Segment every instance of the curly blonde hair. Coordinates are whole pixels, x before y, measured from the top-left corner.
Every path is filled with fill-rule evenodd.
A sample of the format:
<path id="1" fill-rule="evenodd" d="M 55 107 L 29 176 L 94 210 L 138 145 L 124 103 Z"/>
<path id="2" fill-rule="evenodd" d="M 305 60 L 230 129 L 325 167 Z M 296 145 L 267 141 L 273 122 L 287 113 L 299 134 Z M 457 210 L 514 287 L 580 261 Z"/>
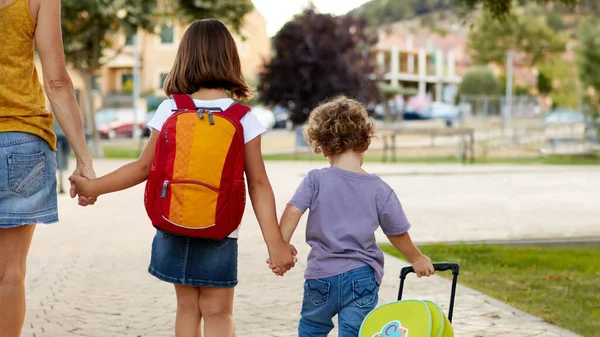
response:
<path id="1" fill-rule="evenodd" d="M 349 150 L 362 153 L 367 150 L 374 135 L 374 124 L 372 118 L 369 117 L 365 109 L 358 101 L 343 96 L 339 96 L 316 107 L 311 113 L 304 130 L 304 137 L 316 154 L 323 153 L 329 156 L 333 156 L 341 154 Z"/>

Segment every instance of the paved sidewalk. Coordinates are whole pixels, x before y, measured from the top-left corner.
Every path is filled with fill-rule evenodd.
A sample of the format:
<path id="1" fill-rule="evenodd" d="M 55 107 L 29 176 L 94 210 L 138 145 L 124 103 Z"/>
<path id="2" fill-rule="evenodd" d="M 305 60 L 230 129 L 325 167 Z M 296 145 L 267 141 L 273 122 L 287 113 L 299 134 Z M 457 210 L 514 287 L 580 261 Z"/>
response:
<path id="1" fill-rule="evenodd" d="M 151 241 L 154 231 L 148 222 L 142 205 L 143 185 L 130 190 L 103 197 L 95 207 L 82 208 L 65 196 L 60 197 L 60 225 L 38 226 L 29 260 L 28 281 L 28 311 L 23 337 L 95 336 L 99 337 L 126 336 L 161 337 L 172 336 L 175 313 L 175 296 L 171 285 L 158 281 L 147 273 Z M 600 172 L 595 168 L 530 167 L 414 165 L 373 165 L 365 167 L 374 173 L 378 173 L 395 188 L 413 225 L 411 232 L 415 241 L 441 241 L 552 237 L 600 236 L 595 207 L 591 204 L 600 189 Z M 240 239 L 239 277 L 240 283 L 236 291 L 235 316 L 238 336 L 295 336 L 302 295 L 304 262 L 309 248 L 303 242 L 303 223 L 294 239 L 302 262 L 283 278 L 273 277 L 264 263 L 267 255 L 258 226 L 249 207 L 246 213 Z M 487 337 L 509 334 L 516 336 L 575 336 L 545 324 L 460 286 L 456 302 L 454 326 L 457 337 Z M 305 172 L 324 163 L 268 163 L 268 169 L 281 211 Z M 406 285 L 406 297 L 432 298 L 447 309 L 449 281 L 437 276 L 423 281 L 410 276 Z M 389 256 L 386 260 L 386 273 L 380 293 L 381 302 L 393 301 L 397 295 L 398 273 L 404 263 Z M 105 173 L 125 162 L 119 161 L 99 161 L 96 165 L 99 174 Z"/>

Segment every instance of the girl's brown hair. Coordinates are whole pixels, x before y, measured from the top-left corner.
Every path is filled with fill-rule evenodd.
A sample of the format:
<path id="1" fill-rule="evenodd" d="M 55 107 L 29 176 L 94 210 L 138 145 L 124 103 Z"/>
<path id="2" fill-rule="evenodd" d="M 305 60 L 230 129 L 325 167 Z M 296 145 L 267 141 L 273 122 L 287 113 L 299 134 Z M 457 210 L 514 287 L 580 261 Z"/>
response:
<path id="1" fill-rule="evenodd" d="M 329 156 L 339 155 L 349 150 L 361 153 L 365 152 L 369 147 L 371 139 L 374 135 L 374 124 L 372 118 L 369 117 L 365 109 L 358 101 L 341 96 L 322 104 L 315 108 L 311 113 L 307 124 L 304 131 L 304 137 L 316 153 L 324 153 Z"/>
<path id="2" fill-rule="evenodd" d="M 164 90 L 167 95 L 176 94 L 193 94 L 202 88 L 209 89 L 227 89 L 236 100 L 248 100 L 251 96 L 250 89 L 244 79 L 241 68 L 241 63 L 235 42 L 230 32 L 222 22 L 214 19 L 197 20 L 187 29 L 180 43 L 174 65 L 164 81 Z"/>

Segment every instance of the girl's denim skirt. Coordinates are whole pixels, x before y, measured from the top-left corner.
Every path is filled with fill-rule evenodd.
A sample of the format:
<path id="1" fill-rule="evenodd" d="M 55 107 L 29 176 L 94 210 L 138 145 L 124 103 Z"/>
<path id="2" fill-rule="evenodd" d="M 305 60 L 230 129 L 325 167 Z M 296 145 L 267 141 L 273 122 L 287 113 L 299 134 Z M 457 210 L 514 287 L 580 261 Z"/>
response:
<path id="1" fill-rule="evenodd" d="M 238 241 L 233 238 L 226 238 L 222 240 L 203 239 L 180 236 L 157 230 L 152 244 L 151 261 L 148 270 L 150 274 L 163 281 L 178 285 L 185 285 L 197 287 L 228 288 L 234 287 L 238 284 L 237 273 Z"/>
<path id="2" fill-rule="evenodd" d="M 18 132 L 0 132 L 0 228 L 6 228 L 41 223 L 50 224 L 58 221 L 57 204 L 56 156 L 46 141 L 39 137 L 31 134 Z"/>

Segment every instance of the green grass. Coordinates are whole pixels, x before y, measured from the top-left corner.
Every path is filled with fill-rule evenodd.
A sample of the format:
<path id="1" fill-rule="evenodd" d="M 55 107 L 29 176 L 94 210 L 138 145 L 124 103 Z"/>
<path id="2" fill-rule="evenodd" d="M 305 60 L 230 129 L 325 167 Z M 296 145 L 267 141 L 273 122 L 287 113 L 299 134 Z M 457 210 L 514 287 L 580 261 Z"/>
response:
<path id="1" fill-rule="evenodd" d="M 140 154 L 139 150 L 136 148 L 118 147 L 104 146 L 103 149 L 104 154 L 104 158 L 113 159 L 137 159 Z"/>
<path id="2" fill-rule="evenodd" d="M 477 158 L 475 164 L 501 164 L 524 165 L 600 165 L 600 157 L 570 156 L 551 156 L 547 158 L 540 157 L 522 158 L 487 158 L 483 159 Z M 457 164 L 462 163 L 462 159 L 451 156 L 445 157 L 398 157 L 396 163 L 411 163 L 434 164 Z M 264 155 L 264 159 L 268 161 L 310 161 L 327 161 L 322 155 L 316 155 L 300 154 L 296 155 L 292 154 L 280 154 L 276 155 Z M 366 162 L 381 162 L 381 156 L 376 156 L 368 155 L 364 158 Z"/>
<path id="3" fill-rule="evenodd" d="M 459 283 L 484 293 L 517 308 L 542 318 L 548 322 L 587 337 L 598 337 L 600 329 L 600 247 L 584 248 L 542 247 L 519 247 L 492 245 L 426 245 L 419 248 L 435 262 L 455 262 L 460 264 L 461 269 Z M 382 245 L 384 251 L 399 258 L 403 256 L 391 245 Z M 444 272 L 439 275 L 450 278 L 452 273 Z M 461 315 L 458 311 L 455 316 Z"/>
<path id="4" fill-rule="evenodd" d="M 547 158 L 540 157 L 524 158 L 496 158 L 476 159 L 476 164 L 499 164 L 522 165 L 600 165 L 600 157 L 570 156 L 552 156 Z M 445 157 L 399 157 L 395 162 L 400 163 L 429 164 L 458 164 L 462 163 L 462 159 L 450 155 Z M 103 146 L 104 157 L 111 159 L 134 159 L 138 158 L 140 153 L 137 148 L 130 147 L 108 146 Z M 321 155 L 301 153 L 297 155 L 291 154 L 263 155 L 265 161 L 307 161 L 324 162 L 328 160 Z M 381 162 L 381 155 L 367 155 L 364 161 L 371 162 Z"/>

